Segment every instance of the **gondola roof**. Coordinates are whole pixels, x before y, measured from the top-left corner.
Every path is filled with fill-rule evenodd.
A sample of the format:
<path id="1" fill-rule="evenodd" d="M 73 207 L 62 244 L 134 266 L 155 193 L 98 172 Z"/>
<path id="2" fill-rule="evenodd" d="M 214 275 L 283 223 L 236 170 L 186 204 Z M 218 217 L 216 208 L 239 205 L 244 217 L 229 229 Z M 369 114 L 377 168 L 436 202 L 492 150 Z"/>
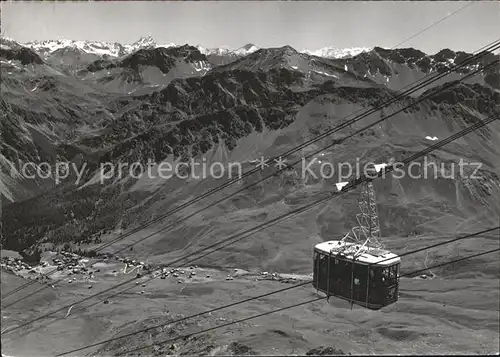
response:
<path id="1" fill-rule="evenodd" d="M 366 245 L 361 252 L 357 255 L 356 260 L 357 263 L 372 264 L 387 266 L 400 262 L 400 258 L 395 254 L 390 251 L 372 248 Z M 342 254 L 342 258 L 348 260 L 353 260 L 353 254 L 362 246 L 358 243 L 337 241 L 333 240 L 320 243 L 315 246 L 316 249 L 329 255 L 331 251 L 332 256 L 336 256 Z"/>

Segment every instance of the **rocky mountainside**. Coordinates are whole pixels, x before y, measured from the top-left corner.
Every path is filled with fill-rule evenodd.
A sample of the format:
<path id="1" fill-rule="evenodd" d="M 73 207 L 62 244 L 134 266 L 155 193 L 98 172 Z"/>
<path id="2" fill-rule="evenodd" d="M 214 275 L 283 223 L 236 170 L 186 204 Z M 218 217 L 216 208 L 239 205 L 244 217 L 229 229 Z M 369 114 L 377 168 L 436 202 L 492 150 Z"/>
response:
<path id="1" fill-rule="evenodd" d="M 373 107 L 397 94 L 398 90 L 431 73 L 438 73 L 471 55 L 445 49 L 431 56 L 415 49 L 388 50 L 376 47 L 352 56 L 331 59 L 300 52 L 289 46 L 260 49 L 250 44 L 233 51 L 192 46 L 158 45 L 146 38 L 133 45 L 57 41 L 24 45 L 2 38 L 1 49 L 0 187 L 3 209 L 3 240 L 5 249 L 30 251 L 69 242 L 88 249 L 165 212 L 222 183 L 225 179 L 187 180 L 176 177 L 170 179 L 138 177 L 135 169 L 106 179 L 101 169 L 105 164 L 138 163 L 156 173 L 161 163 L 197 162 L 241 163 L 244 171 L 254 167 L 253 160 L 279 154 L 342 122 L 352 112 Z M 425 137 L 444 138 L 474 122 L 499 111 L 499 65 L 439 93 L 444 83 L 458 79 L 483 65 L 499 59 L 491 53 L 457 72 L 388 108 L 303 150 L 303 155 L 335 140 L 338 144 L 321 155 L 313 168 L 319 173 L 321 162 L 386 162 L 391 158 L 400 159 L 433 143 Z M 383 234 L 405 236 L 422 232 L 434 232 L 472 220 L 482 221 L 498 217 L 500 197 L 498 170 L 500 151 L 500 127 L 497 122 L 430 155 L 433 161 L 451 171 L 459 159 L 482 164 L 474 178 L 459 177 L 421 180 L 387 178 L 377 183 Z M 150 240 L 137 248 L 137 253 L 161 256 L 208 244 L 239 229 L 259 223 L 331 191 L 338 178 L 324 179 L 304 174 L 297 166 L 233 197 L 163 235 Z M 309 231 L 324 239 L 345 233 L 355 221 L 357 192 L 334 201 L 305 224 Z M 282 248 L 283 233 L 270 231 L 224 262 L 241 261 L 248 265 L 273 264 L 279 267 L 290 263 L 292 251 Z M 349 140 L 343 139 L 359 128 L 410 103 L 432 89 L 438 94 Z M 172 217 L 177 219 L 237 189 L 231 187 Z M 311 240 L 289 236 L 289 245 L 309 254 Z M 274 170 L 270 167 L 237 185 L 246 185 Z M 60 173 L 60 163 L 68 163 L 67 177 Z M 310 263 L 297 259 L 297 269 L 305 269 Z"/>

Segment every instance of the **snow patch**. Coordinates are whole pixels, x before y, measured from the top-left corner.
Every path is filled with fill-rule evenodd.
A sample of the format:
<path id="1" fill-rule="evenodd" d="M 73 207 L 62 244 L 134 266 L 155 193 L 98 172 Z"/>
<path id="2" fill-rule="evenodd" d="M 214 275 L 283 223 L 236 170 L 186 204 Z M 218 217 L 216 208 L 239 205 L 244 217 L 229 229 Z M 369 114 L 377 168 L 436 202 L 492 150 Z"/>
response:
<path id="1" fill-rule="evenodd" d="M 319 71 L 317 70 L 313 70 L 313 72 L 317 72 L 316 73 L 331 77 L 338 78 L 336 79 L 340 78 L 335 75 L 324 72 Z"/>
<path id="2" fill-rule="evenodd" d="M 11 66 L 9 67 L 14 67 L 16 69 L 22 69 L 21 67 L 14 63 L 12 63 L 12 60 L 6 61 L 0 60 L 0 63 L 6 65 Z"/>
<path id="3" fill-rule="evenodd" d="M 381 163 L 383 164 L 374 164 L 375 170 L 378 172 L 380 172 L 381 169 L 386 167 L 388 165 L 385 163 Z"/>
<path id="4" fill-rule="evenodd" d="M 211 69 L 211 65 L 208 62 L 204 61 L 201 61 L 193 63 L 194 68 L 197 72 L 204 71 L 208 71 Z"/>
<path id="5" fill-rule="evenodd" d="M 350 182 L 339 182 L 341 183 L 336 183 L 336 187 L 338 191 L 340 191 Z"/>

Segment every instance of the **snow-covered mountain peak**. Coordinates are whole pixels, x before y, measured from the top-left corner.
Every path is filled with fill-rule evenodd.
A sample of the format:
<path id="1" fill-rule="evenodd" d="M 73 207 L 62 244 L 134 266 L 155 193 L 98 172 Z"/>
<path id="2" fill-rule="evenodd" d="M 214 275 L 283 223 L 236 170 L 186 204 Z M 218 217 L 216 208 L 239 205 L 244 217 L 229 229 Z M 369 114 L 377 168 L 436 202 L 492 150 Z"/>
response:
<path id="1" fill-rule="evenodd" d="M 195 46 L 200 52 L 201 53 L 205 55 L 217 55 L 222 56 L 230 54 L 232 51 L 226 46 L 221 47 L 217 48 L 206 48 L 200 45 Z"/>
<path id="2" fill-rule="evenodd" d="M 125 54 L 125 47 L 118 43 L 109 43 L 98 41 L 79 41 L 63 39 L 53 40 L 35 41 L 22 44 L 22 45 L 32 49 L 44 55 L 49 55 L 60 49 L 73 49 L 92 54 L 113 56 L 113 57 Z"/>
<path id="3" fill-rule="evenodd" d="M 87 41 L 81 40 L 77 41 L 64 39 L 54 40 L 35 41 L 22 44 L 24 46 L 28 47 L 45 56 L 51 54 L 60 49 L 74 49 L 89 54 L 93 54 L 101 56 L 105 55 L 115 57 L 126 55 L 136 51 L 142 48 L 168 47 L 175 46 L 173 43 L 157 45 L 154 39 L 150 36 L 140 37 L 139 40 L 131 44 L 125 44 L 95 41 Z"/>
<path id="4" fill-rule="evenodd" d="M 125 46 L 133 50 L 137 50 L 143 48 L 153 48 L 158 47 L 156 43 L 156 42 L 151 35 L 146 36 L 142 37 L 139 40 L 128 46 Z"/>
<path id="5" fill-rule="evenodd" d="M 200 52 L 206 55 L 213 55 L 224 56 L 228 55 L 245 56 L 260 49 L 252 44 L 248 44 L 244 46 L 233 50 L 231 50 L 228 46 L 224 46 L 215 48 L 206 48 L 200 45 L 196 46 Z"/>
<path id="6" fill-rule="evenodd" d="M 368 52 L 374 49 L 372 48 L 359 47 L 347 48 L 325 47 L 318 50 L 313 51 L 309 50 L 304 50 L 301 52 L 307 54 L 325 58 L 334 58 L 338 59 L 343 58 L 353 57 L 363 52 Z"/>
<path id="7" fill-rule="evenodd" d="M 249 43 L 233 51 L 233 53 L 238 54 L 236 55 L 244 56 L 252 53 L 260 49 L 260 48 L 256 46 L 253 44 Z"/>
<path id="8" fill-rule="evenodd" d="M 60 49 L 75 49 L 89 54 L 93 54 L 101 56 L 105 55 L 113 57 L 117 57 L 129 54 L 144 48 L 173 47 L 177 45 L 174 43 L 158 44 L 151 35 L 147 35 L 130 44 L 111 43 L 98 41 L 78 41 L 62 39 L 57 40 L 35 41 L 23 44 L 22 45 L 31 48 L 43 56 L 49 55 Z M 302 53 L 327 58 L 346 58 L 355 56 L 363 52 L 370 52 L 373 48 L 358 47 L 348 48 L 325 47 L 318 50 L 303 50 Z M 206 55 L 229 56 L 234 56 L 243 57 L 259 50 L 260 48 L 250 42 L 242 47 L 232 50 L 227 47 L 211 48 L 206 48 L 200 45 L 196 46 L 200 52 Z"/>

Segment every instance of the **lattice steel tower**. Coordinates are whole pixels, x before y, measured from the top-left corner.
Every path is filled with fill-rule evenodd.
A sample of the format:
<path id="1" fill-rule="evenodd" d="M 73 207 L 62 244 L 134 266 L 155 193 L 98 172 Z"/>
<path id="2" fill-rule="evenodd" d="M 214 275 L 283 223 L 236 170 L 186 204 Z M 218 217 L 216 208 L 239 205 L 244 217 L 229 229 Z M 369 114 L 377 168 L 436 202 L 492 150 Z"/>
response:
<path id="1" fill-rule="evenodd" d="M 343 237 L 341 241 L 352 241 L 358 244 L 361 244 L 361 248 L 357 249 L 356 255 L 363 250 L 369 250 L 371 254 L 376 254 L 384 248 L 380 240 L 381 235 L 376 200 L 375 191 L 372 182 L 369 181 L 362 184 L 361 193 L 358 203 L 360 209 L 360 213 L 356 214 L 356 218 L 358 225 L 354 227 Z"/>

